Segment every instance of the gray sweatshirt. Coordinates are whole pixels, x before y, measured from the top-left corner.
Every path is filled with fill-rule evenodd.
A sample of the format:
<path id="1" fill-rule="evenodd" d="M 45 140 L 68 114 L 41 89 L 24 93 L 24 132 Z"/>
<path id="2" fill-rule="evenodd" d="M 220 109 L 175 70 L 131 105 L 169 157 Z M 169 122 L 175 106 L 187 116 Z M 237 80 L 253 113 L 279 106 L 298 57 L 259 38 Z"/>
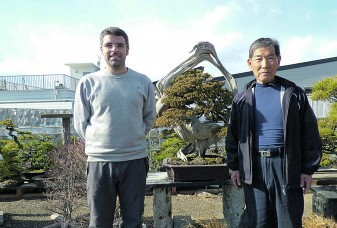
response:
<path id="1" fill-rule="evenodd" d="M 107 161 L 119 162 L 143 158 L 147 156 L 146 151 L 146 135 L 154 125 L 155 119 L 155 89 L 150 79 L 146 76 L 128 68 L 126 74 L 112 75 L 103 70 L 86 75 L 78 83 L 75 95 L 74 108 L 74 127 L 77 132 L 85 141 L 85 151 L 88 156 L 88 162 Z"/>

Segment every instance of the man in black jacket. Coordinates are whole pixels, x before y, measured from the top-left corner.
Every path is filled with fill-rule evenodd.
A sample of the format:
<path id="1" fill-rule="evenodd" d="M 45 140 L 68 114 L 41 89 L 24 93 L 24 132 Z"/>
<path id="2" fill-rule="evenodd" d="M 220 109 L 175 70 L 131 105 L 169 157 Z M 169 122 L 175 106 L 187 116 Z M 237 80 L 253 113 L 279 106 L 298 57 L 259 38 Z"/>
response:
<path id="1" fill-rule="evenodd" d="M 231 178 L 235 187 L 243 187 L 249 220 L 249 227 L 302 227 L 302 218 L 304 207 L 303 193 L 307 193 L 311 187 L 312 181 L 312 174 L 318 169 L 322 153 L 322 146 L 318 131 L 316 118 L 308 102 L 308 98 L 303 90 L 294 83 L 286 79 L 276 76 L 276 73 L 281 61 L 280 48 L 276 40 L 268 38 L 260 38 L 251 45 L 247 62 L 256 79 L 246 85 L 243 91 L 233 99 L 230 121 L 226 140 L 227 164 L 232 171 Z"/>

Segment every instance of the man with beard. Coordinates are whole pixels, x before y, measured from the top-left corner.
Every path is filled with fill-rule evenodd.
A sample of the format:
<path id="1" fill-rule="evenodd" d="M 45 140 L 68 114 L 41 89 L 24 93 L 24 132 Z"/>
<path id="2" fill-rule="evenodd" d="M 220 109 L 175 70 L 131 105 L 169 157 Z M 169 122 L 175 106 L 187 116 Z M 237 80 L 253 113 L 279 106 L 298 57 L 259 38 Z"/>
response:
<path id="1" fill-rule="evenodd" d="M 127 35 L 122 29 L 115 27 L 109 27 L 101 32 L 100 39 L 100 49 L 105 62 L 101 70 L 84 76 L 80 81 L 76 90 L 74 106 L 74 126 L 77 132 L 85 141 L 85 152 L 87 156 L 87 194 L 90 212 L 90 227 L 113 227 L 113 222 L 117 195 L 119 199 L 123 223 L 121 227 L 142 227 L 142 216 L 144 208 L 144 200 L 146 188 L 146 178 L 149 167 L 146 149 L 146 135 L 155 124 L 155 89 L 150 79 L 146 76 L 126 67 L 125 61 L 129 51 L 129 40 Z"/>

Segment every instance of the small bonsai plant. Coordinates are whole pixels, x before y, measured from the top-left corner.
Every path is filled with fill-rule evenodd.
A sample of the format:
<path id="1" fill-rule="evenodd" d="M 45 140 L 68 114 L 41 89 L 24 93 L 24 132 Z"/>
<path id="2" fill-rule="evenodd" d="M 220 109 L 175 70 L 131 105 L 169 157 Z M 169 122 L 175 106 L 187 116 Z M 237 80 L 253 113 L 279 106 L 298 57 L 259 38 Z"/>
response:
<path id="1" fill-rule="evenodd" d="M 48 153 L 55 148 L 54 144 L 51 140 L 51 138 L 45 135 L 34 135 L 28 131 L 22 131 L 18 130 L 11 120 L 7 118 L 7 120 L 0 121 L 0 126 L 8 130 L 8 134 L 13 140 L 1 140 L 1 146 L 0 153 L 2 154 L 3 158 L 1 169 L 0 179 L 14 179 L 19 178 L 21 173 L 30 172 L 38 172 L 40 173 L 44 171 L 49 167 L 50 163 L 50 159 Z"/>
<path id="2" fill-rule="evenodd" d="M 0 127 L 8 130 L 8 134 L 13 140 L 13 141 L 6 139 L 2 139 L 0 142 L 0 152 L 3 158 L 3 159 L 0 163 L 0 181 L 4 181 L 8 182 L 15 181 L 19 180 L 19 176 L 23 169 L 22 165 L 23 161 L 19 155 L 21 148 L 22 150 L 22 146 L 19 142 L 16 134 L 17 130 L 11 120 L 4 120 L 0 122 Z"/>
<path id="3" fill-rule="evenodd" d="M 18 155 L 18 151 L 20 150 L 19 146 L 15 143 L 11 141 L 7 140 L 1 140 L 0 143 L 0 152 L 3 158 L 4 159 L 0 161 L 0 182 L 4 182 L 5 185 L 14 183 L 15 182 L 19 181 L 20 177 L 19 179 L 20 174 L 23 170 L 22 165 L 22 160 Z"/>
<path id="4" fill-rule="evenodd" d="M 25 168 L 26 172 L 42 172 L 46 171 L 50 167 L 51 161 L 49 154 L 49 153 L 55 149 L 55 143 L 51 141 L 51 137 L 50 136 L 42 135 L 29 135 L 29 137 L 22 137 L 22 141 L 24 141 L 23 145 L 23 149 L 21 155 L 22 156 L 24 161 L 25 161 Z"/>

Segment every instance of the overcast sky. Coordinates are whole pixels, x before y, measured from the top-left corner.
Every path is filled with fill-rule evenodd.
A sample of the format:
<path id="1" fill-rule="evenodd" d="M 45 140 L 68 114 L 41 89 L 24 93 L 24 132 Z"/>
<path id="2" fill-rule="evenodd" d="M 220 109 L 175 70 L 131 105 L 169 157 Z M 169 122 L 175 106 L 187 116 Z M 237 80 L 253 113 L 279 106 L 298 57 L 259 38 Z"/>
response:
<path id="1" fill-rule="evenodd" d="M 146 74 L 154 81 L 163 77 L 179 64 L 188 58 L 194 45 L 201 41 L 207 41 L 213 44 L 222 63 L 231 74 L 249 71 L 246 62 L 250 44 L 259 37 L 270 37 L 275 38 L 280 42 L 282 59 L 281 65 L 285 65 L 337 56 L 337 0 L 331 0 L 179 0 L 60 0 L 0 0 L 0 75 L 35 74 L 69 74 L 69 68 L 64 64 L 69 63 L 96 63 L 100 54 L 99 45 L 99 34 L 105 28 L 111 26 L 119 26 L 128 33 L 130 41 L 130 52 L 127 58 L 127 66 L 135 70 Z M 207 69 L 214 77 L 222 74 L 206 64 Z"/>

